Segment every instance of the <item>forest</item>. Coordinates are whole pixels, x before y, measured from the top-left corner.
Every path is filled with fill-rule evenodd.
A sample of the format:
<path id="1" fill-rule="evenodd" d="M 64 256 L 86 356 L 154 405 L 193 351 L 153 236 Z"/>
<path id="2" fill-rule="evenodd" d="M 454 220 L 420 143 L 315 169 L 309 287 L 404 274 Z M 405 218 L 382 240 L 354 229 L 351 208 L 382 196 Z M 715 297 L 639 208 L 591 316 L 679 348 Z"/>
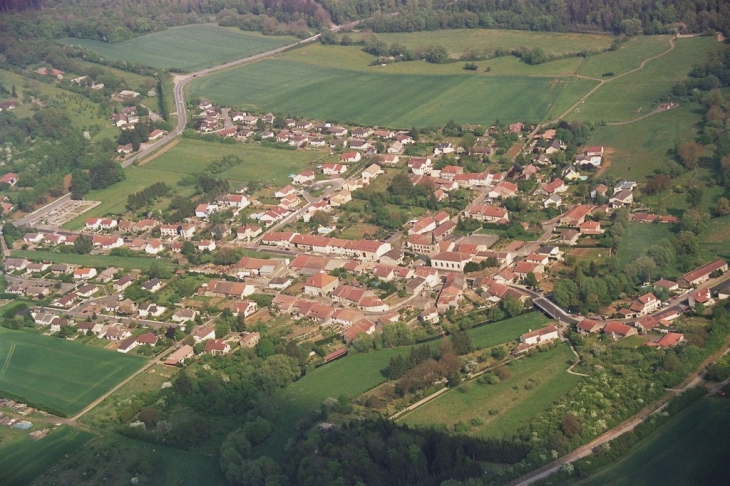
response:
<path id="1" fill-rule="evenodd" d="M 172 26 L 213 21 L 225 26 L 232 26 L 274 34 L 304 35 L 308 28 L 318 30 L 329 26 L 330 22 L 337 24 L 373 17 L 364 24 L 376 32 L 406 32 L 426 30 L 468 28 L 500 28 L 541 31 L 604 31 L 629 35 L 677 32 L 702 32 L 710 29 L 726 31 L 730 28 L 730 4 L 716 0 L 673 0 L 636 2 L 627 0 L 553 0 L 537 2 L 526 2 L 518 0 L 469 0 L 461 2 L 405 0 L 401 2 L 390 0 L 160 0 L 36 0 L 29 2 L 1 0 L 0 11 L 14 11 L 20 15 L 8 16 L 0 22 L 0 31 L 9 31 L 20 37 L 75 37 L 117 42 Z"/>

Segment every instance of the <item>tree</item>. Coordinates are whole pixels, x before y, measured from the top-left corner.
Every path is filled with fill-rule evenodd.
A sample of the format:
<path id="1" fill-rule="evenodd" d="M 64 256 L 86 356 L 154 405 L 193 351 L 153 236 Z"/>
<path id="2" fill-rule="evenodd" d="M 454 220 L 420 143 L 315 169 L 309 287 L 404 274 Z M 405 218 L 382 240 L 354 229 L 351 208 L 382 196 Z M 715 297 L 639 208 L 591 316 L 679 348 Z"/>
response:
<path id="1" fill-rule="evenodd" d="M 696 167 L 702 148 L 700 145 L 695 142 L 691 141 L 682 144 L 677 147 L 677 155 L 681 163 L 688 169 L 693 169 Z"/>
<path id="2" fill-rule="evenodd" d="M 81 254 L 88 254 L 92 251 L 93 247 L 93 243 L 92 239 L 88 237 L 83 235 L 79 235 L 77 239 L 75 240 L 74 245 L 74 249 L 76 253 Z"/>
<path id="3" fill-rule="evenodd" d="M 507 295 L 502 301 L 502 305 L 503 309 L 509 317 L 516 317 L 523 313 L 524 308 L 520 300 L 514 297 Z"/>
<path id="4" fill-rule="evenodd" d="M 266 338 L 261 338 L 256 347 L 256 353 L 260 358 L 265 359 L 275 354 L 275 348 L 273 343 L 270 339 Z"/>
<path id="5" fill-rule="evenodd" d="M 330 221 L 330 216 L 326 212 L 322 211 L 316 211 L 311 218 L 311 222 L 319 226 L 323 226 L 327 225 Z"/>
<path id="6" fill-rule="evenodd" d="M 689 231 L 695 234 L 700 234 L 705 229 L 709 219 L 709 214 L 701 212 L 694 209 L 689 209 L 682 215 L 681 228 L 684 231 Z"/>
<path id="7" fill-rule="evenodd" d="M 724 216 L 730 214 L 730 202 L 726 197 L 722 197 L 718 199 L 717 204 L 715 210 L 718 216 Z"/>
<path id="8" fill-rule="evenodd" d="M 95 190 L 107 187 L 125 178 L 124 172 L 120 165 L 110 160 L 99 163 L 89 170 L 89 176 L 91 188 Z"/>
<path id="9" fill-rule="evenodd" d="M 564 435 L 569 439 L 571 439 L 580 434 L 582 430 L 582 426 L 576 417 L 572 414 L 566 414 L 561 421 L 560 428 Z"/>
<path id="10" fill-rule="evenodd" d="M 458 355 L 464 355 L 469 353 L 473 351 L 473 346 L 471 341 L 471 337 L 466 332 L 461 330 L 456 329 L 451 331 L 450 338 L 454 353 Z"/>
<path id="11" fill-rule="evenodd" d="M 507 351 L 504 346 L 497 346 L 492 349 L 492 350 L 490 354 L 494 359 L 502 361 L 500 360 L 504 359 L 507 355 Z"/>
<path id="12" fill-rule="evenodd" d="M 84 195 L 91 190 L 91 184 L 89 176 L 86 172 L 79 169 L 77 169 L 72 172 L 72 181 L 69 188 L 72 194 L 72 198 L 75 200 L 82 200 Z"/>
<path id="13" fill-rule="evenodd" d="M 418 128 L 414 126 L 412 126 L 409 132 L 409 136 L 415 141 L 417 142 L 419 140 L 420 136 L 420 132 Z"/>
<path id="14" fill-rule="evenodd" d="M 525 285 L 533 288 L 537 287 L 539 283 L 534 273 L 533 272 L 529 272 L 526 276 L 525 281 Z"/>
<path id="15" fill-rule="evenodd" d="M 387 191 L 394 195 L 400 195 L 408 197 L 412 196 L 414 184 L 410 179 L 405 173 L 398 173 L 393 179 Z"/>
<path id="16" fill-rule="evenodd" d="M 698 187 L 692 187 L 688 189 L 687 196 L 687 201 L 692 207 L 696 208 L 702 204 L 703 194 L 703 190 Z"/>
<path id="17" fill-rule="evenodd" d="M 671 179 L 669 175 L 665 174 L 656 174 L 651 178 L 647 184 L 646 189 L 646 193 L 653 195 L 657 194 L 665 190 L 669 187 L 671 183 Z"/>

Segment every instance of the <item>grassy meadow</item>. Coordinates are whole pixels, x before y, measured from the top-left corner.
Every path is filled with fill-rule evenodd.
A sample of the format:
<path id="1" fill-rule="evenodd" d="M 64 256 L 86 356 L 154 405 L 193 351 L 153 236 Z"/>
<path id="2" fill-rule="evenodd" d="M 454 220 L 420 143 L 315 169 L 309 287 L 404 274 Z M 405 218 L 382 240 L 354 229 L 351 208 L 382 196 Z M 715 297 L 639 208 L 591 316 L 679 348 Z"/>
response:
<path id="1" fill-rule="evenodd" d="M 571 113 L 567 118 L 571 120 L 586 120 L 616 122 L 632 120 L 651 111 L 659 97 L 667 92 L 679 80 L 683 79 L 692 68 L 703 57 L 703 53 L 717 44 L 715 38 L 703 37 L 676 40 L 674 49 L 661 57 L 648 62 L 643 69 L 610 81 L 600 88 L 580 106 L 578 113 Z M 670 47 L 667 40 L 665 50 Z"/>
<path id="2" fill-rule="evenodd" d="M 550 320 L 539 312 L 533 312 L 518 317 L 492 323 L 476 328 L 471 329 L 467 332 L 471 336 L 473 346 L 479 348 L 486 348 L 512 341 L 516 341 L 520 335 L 529 331 L 544 327 Z"/>
<path id="3" fill-rule="evenodd" d="M 695 124 L 702 119 L 698 111 L 699 107 L 695 104 L 686 104 L 633 123 L 615 126 L 597 126 L 591 136 L 590 143 L 605 146 L 608 151 L 605 158 L 611 162 L 605 173 L 613 175 L 617 178 L 643 182 L 654 174 L 654 170 L 666 166 L 667 150 L 673 148 L 676 140 L 692 140 L 696 132 Z M 601 87 L 596 94 L 605 88 Z"/>
<path id="4" fill-rule="evenodd" d="M 77 450 L 89 441 L 94 435 L 89 432 L 67 426 L 62 426 L 50 432 L 44 439 L 35 441 L 26 436 L 16 440 L 0 449 L 0 484 L 7 486 L 18 486 L 31 484 L 37 478 L 60 461 Z"/>
<path id="5" fill-rule="evenodd" d="M 594 486 L 610 484 L 617 486 L 627 485 L 635 486 L 665 484 L 699 485 L 704 484 L 725 484 L 730 474 L 730 464 L 727 460 L 727 453 L 730 448 L 730 435 L 726 432 L 730 426 L 730 404 L 727 397 L 712 397 L 700 401 L 675 417 L 653 435 L 635 447 L 630 454 L 618 461 L 600 470 L 587 479 L 570 481 L 566 484 Z"/>
<path id="6" fill-rule="evenodd" d="M 587 50 L 600 50 L 609 48 L 613 37 L 603 34 L 590 34 L 535 32 L 512 30 L 490 29 L 460 29 L 458 30 L 441 30 L 404 33 L 381 33 L 375 34 L 378 38 L 390 44 L 399 44 L 413 50 L 421 46 L 438 44 L 444 46 L 448 50 L 451 57 L 458 58 L 466 49 L 479 50 L 493 50 L 499 48 L 512 50 L 524 47 L 531 49 L 538 47 L 542 48 L 548 55 L 559 55 Z"/>
<path id="7" fill-rule="evenodd" d="M 548 408 L 580 381 L 580 377 L 569 374 L 565 371 L 574 358 L 567 344 L 560 343 L 556 348 L 513 362 L 508 368 L 513 373 L 511 377 L 494 385 L 481 385 L 474 381 L 449 391 L 404 416 L 399 422 L 412 426 L 430 427 L 436 425 L 451 427 L 457 424 L 471 424 L 469 433 L 478 436 L 499 438 L 513 434 L 525 421 L 527 417 L 531 417 Z"/>
<path id="8" fill-rule="evenodd" d="M 176 69 L 186 72 L 196 71 L 295 43 L 298 39 L 288 36 L 267 36 L 257 33 L 247 32 L 234 28 L 226 28 L 211 24 L 196 24 L 171 28 L 113 44 L 86 39 L 66 38 L 60 41 L 66 44 L 80 45 L 109 59 L 117 61 L 127 61 L 164 69 Z"/>
<path id="9" fill-rule="evenodd" d="M 622 268 L 638 257 L 651 246 L 663 239 L 668 238 L 673 234 L 674 225 L 666 224 L 629 223 L 623 239 L 619 245 L 617 257 L 619 265 Z"/>
<path id="10" fill-rule="evenodd" d="M 162 181 L 174 188 L 174 194 L 192 195 L 192 188 L 175 186 L 184 176 L 204 171 L 208 164 L 227 155 L 237 155 L 245 161 L 215 176 L 230 180 L 232 187 L 242 187 L 252 180 L 281 186 L 290 182 L 289 175 L 314 166 L 322 162 L 322 157 L 328 157 L 324 152 L 283 150 L 263 147 L 257 144 L 238 144 L 230 145 L 182 138 L 177 144 L 144 164 L 128 168 L 125 173 L 126 179 L 102 190 L 92 191 L 86 195 L 84 199 L 101 201 L 101 204 L 68 223 L 66 227 L 70 229 L 78 229 L 82 227 L 86 218 L 103 216 L 109 214 L 119 214 L 124 213 L 128 195 L 139 191 L 158 181 Z M 160 202 L 164 207 L 167 202 Z"/>
<path id="11" fill-rule="evenodd" d="M 114 267 L 126 269 L 140 269 L 144 270 L 150 267 L 153 262 L 164 263 L 170 263 L 166 258 L 134 257 L 127 257 L 104 255 L 92 255 L 88 254 L 82 255 L 74 253 L 70 253 L 66 254 L 58 252 L 48 251 L 32 251 L 16 250 L 12 252 L 14 257 L 23 257 L 33 261 L 47 261 L 55 263 L 63 263 L 88 266 L 98 268 L 103 268 Z"/>
<path id="12" fill-rule="evenodd" d="M 91 402 L 142 366 L 147 360 L 51 337 L 0 328 L 0 390 L 21 398 L 38 407 L 44 407 L 70 416 L 80 411 Z"/>

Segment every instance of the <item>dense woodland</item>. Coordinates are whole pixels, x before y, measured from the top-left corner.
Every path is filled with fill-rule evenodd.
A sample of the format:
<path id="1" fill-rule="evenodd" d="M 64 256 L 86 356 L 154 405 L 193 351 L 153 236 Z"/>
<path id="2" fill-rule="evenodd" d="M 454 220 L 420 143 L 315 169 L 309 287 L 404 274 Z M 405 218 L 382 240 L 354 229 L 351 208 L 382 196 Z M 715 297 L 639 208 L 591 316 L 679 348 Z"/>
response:
<path id="1" fill-rule="evenodd" d="M 553 0 L 537 2 L 526 2 L 518 0 L 468 0 L 463 2 L 406 0 L 401 2 L 390 0 L 257 0 L 37 0 L 31 1 L 1 0 L 0 11 L 15 11 L 23 14 L 4 19 L 1 30 L 12 31 L 21 37 L 77 37 L 116 42 L 176 25 L 215 21 L 225 25 L 272 34 L 304 35 L 307 28 L 320 29 L 333 22 L 337 24 L 372 17 L 366 24 L 376 32 L 404 32 L 456 28 L 501 28 L 543 31 L 605 31 L 635 35 L 640 33 L 655 34 L 676 31 L 700 32 L 710 29 L 726 31 L 730 28 L 730 5 L 720 0 L 655 0 L 651 1 L 607 0 Z"/>

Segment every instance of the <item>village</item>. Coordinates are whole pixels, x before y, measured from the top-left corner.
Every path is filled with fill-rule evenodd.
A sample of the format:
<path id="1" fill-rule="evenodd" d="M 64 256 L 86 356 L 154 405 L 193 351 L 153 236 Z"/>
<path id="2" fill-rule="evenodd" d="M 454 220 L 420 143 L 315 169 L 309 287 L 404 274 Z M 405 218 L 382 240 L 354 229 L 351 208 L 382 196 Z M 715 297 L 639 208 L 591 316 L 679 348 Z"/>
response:
<path id="1" fill-rule="evenodd" d="M 91 255 L 137 254 L 185 265 L 174 273 L 106 268 L 6 258 L 7 293 L 49 302 L 30 311 L 33 321 L 51 333 L 81 334 L 108 340 L 118 352 L 127 353 L 136 348 L 162 350 L 162 340 L 190 336 L 165 362 L 176 366 L 197 353 L 226 354 L 237 346 L 255 347 L 262 333 L 273 332 L 295 341 L 327 342 L 322 355 L 312 359 L 325 362 L 343 355 L 363 335 L 372 336 L 394 322 L 407 325 L 424 338 L 444 333 L 441 325 L 460 315 L 481 315 L 508 300 L 526 309 L 536 306 L 558 322 L 515 338 L 515 354 L 558 338 L 565 325 L 584 335 L 602 333 L 616 340 L 639 333 L 652 336 L 646 345 L 671 346 L 681 343 L 683 335 L 671 332 L 673 320 L 697 305 L 708 306 L 729 296 L 730 284 L 707 285 L 707 281 L 727 271 L 727 262 L 717 260 L 690 272 L 676 282 L 662 279 L 644 284 L 644 291 L 614 304 L 604 315 L 577 316 L 549 301 L 554 271 L 585 248 L 600 249 L 613 213 L 630 210 L 630 221 L 648 224 L 677 224 L 677 217 L 647 212 L 634 202 L 636 182 L 600 180 L 604 146 L 579 148 L 572 162 L 556 172 L 556 161 L 564 161 L 568 144 L 559 139 L 560 128 L 537 131 L 520 123 L 480 131 L 475 127 L 466 128 L 482 134 L 448 142 L 449 136 L 417 144 L 431 153 L 407 156 L 409 146 L 417 145 L 412 132 L 349 127 L 220 109 L 203 99 L 196 123 L 201 134 L 209 133 L 251 143 L 270 140 L 302 150 L 322 150 L 337 154 L 340 162 L 324 163 L 292 175 L 290 185 L 254 192 L 246 187 L 197 202 L 193 215 L 171 225 L 150 217 L 138 220 L 112 217 L 87 218 L 82 231 L 69 231 L 41 225 L 15 244 L 22 249 L 67 252 L 89 243 Z M 409 214 L 408 191 L 421 190 L 430 203 L 400 227 L 378 230 L 357 240 L 338 236 L 351 205 L 367 188 L 399 197 Z M 521 147 L 522 166 L 491 162 L 501 136 Z M 138 118 L 131 108 L 115 116 L 121 129 L 133 127 Z M 216 326 L 222 313 L 240 319 L 242 332 Z M 230 256 L 235 250 L 250 254 L 234 262 L 216 263 L 216 255 Z M 120 156 L 132 151 L 129 146 L 119 146 Z M 13 174 L 6 174 L 3 180 L 13 185 Z M 162 136 L 157 129 L 148 138 Z"/>

